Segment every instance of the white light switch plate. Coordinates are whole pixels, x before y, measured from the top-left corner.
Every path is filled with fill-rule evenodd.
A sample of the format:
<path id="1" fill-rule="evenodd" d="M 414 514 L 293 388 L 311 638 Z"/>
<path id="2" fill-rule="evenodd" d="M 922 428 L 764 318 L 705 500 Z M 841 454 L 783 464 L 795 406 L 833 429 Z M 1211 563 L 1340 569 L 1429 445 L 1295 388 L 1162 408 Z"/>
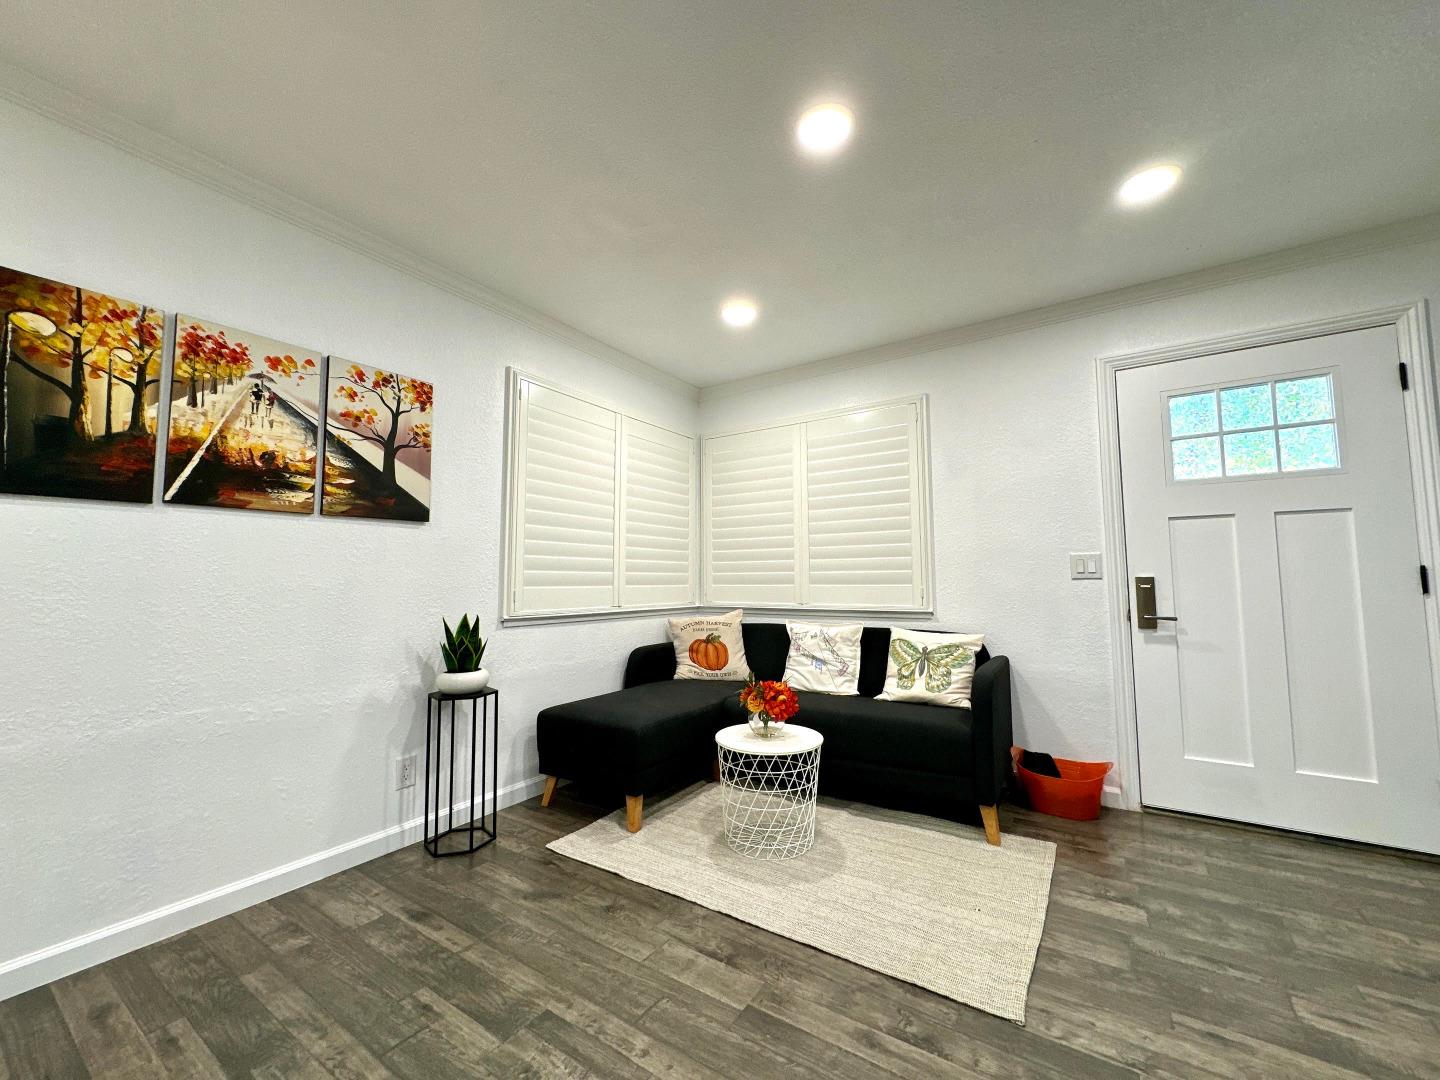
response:
<path id="1" fill-rule="evenodd" d="M 1070 561 L 1071 578 L 1077 580 L 1099 579 L 1103 577 L 1102 566 L 1102 561 L 1100 553 L 1071 553 L 1069 557 Z"/>

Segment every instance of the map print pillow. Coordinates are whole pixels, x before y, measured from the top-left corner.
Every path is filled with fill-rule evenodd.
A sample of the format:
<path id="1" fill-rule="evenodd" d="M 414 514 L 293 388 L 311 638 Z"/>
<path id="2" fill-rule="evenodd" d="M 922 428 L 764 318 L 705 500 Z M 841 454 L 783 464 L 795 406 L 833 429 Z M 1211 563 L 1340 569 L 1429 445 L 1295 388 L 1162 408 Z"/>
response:
<path id="1" fill-rule="evenodd" d="M 793 689 L 839 695 L 857 695 L 858 689 L 862 624 L 831 626 L 802 623 L 786 623 L 790 644 L 783 678 Z"/>

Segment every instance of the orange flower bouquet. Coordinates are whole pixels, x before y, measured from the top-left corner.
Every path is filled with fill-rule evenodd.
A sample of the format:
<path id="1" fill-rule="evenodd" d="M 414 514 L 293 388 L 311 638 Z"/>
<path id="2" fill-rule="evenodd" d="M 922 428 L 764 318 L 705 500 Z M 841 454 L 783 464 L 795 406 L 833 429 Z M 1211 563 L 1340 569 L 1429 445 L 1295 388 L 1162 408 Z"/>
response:
<path id="1" fill-rule="evenodd" d="M 771 737 L 775 731 L 798 712 L 799 705 L 797 696 L 787 682 L 776 680 L 757 681 L 752 674 L 744 688 L 740 691 L 739 700 L 751 715 L 751 727 L 762 737 Z"/>

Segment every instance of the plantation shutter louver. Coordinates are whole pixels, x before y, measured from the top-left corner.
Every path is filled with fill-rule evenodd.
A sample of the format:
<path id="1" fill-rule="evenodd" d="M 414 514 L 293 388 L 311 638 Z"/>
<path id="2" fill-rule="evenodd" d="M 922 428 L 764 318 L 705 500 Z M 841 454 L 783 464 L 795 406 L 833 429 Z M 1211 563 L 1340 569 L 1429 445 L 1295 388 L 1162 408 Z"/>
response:
<path id="1" fill-rule="evenodd" d="M 661 606 L 693 603 L 693 536 L 694 444 L 691 438 L 626 417 L 622 422 L 622 471 L 623 475 L 621 605 L 627 607 Z"/>
<path id="2" fill-rule="evenodd" d="M 526 381 L 519 382 L 519 428 L 514 446 L 519 458 L 514 505 L 518 518 L 515 528 L 513 611 L 520 614 L 553 611 L 578 611 L 612 607 L 615 603 L 616 477 L 617 414 L 561 392 Z"/>
<path id="3" fill-rule="evenodd" d="M 798 501 L 799 427 L 792 425 L 706 439 L 703 481 L 706 494 L 708 554 L 705 599 L 708 604 L 731 605 L 796 604 L 799 600 Z"/>
<path id="4" fill-rule="evenodd" d="M 803 594 L 806 604 L 828 607 L 919 607 L 924 603 L 923 578 L 917 564 L 921 501 L 918 497 L 919 409 L 914 402 L 856 412 L 805 423 L 807 574 Z"/>

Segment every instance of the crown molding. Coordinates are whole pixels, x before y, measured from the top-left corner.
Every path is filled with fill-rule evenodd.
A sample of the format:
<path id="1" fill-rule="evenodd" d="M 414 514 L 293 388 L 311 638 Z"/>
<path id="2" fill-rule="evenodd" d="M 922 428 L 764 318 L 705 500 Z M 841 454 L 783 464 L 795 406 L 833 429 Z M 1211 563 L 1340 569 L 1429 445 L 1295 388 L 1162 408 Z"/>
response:
<path id="1" fill-rule="evenodd" d="M 23 70 L 11 66 L 0 69 L 0 98 L 128 153 L 362 255 L 406 275 L 510 319 L 567 346 L 698 401 L 699 388 L 574 327 L 359 226 L 240 171 L 163 134 L 128 119 L 84 97 Z"/>
<path id="2" fill-rule="evenodd" d="M 700 401 L 707 402 L 769 387 L 885 363 L 971 343 L 1262 278 L 1312 266 L 1440 239 L 1440 212 L 1346 234 L 1271 253 L 952 328 L 701 388 Z"/>
<path id="3" fill-rule="evenodd" d="M 1440 239 L 1440 212 L 1213 267 L 1002 316 L 700 388 L 481 283 L 103 107 L 82 96 L 14 66 L 0 69 L 1 98 L 360 254 L 390 268 L 515 321 L 547 337 L 694 400 L 710 401 L 759 389 L 874 365 L 1125 308 L 1200 292 L 1315 265 Z"/>

